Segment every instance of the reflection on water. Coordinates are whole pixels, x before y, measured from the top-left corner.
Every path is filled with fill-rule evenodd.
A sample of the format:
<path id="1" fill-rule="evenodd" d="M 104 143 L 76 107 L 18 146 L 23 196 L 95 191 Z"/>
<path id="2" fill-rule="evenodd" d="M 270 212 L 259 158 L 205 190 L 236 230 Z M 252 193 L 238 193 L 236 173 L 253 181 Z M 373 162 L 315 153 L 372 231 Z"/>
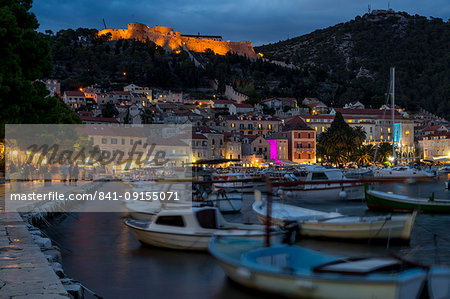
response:
<path id="1" fill-rule="evenodd" d="M 228 280 L 219 265 L 205 252 L 187 252 L 141 246 L 131 231 L 123 223 L 124 214 L 114 213 L 80 213 L 69 217 L 57 226 L 48 229 L 47 233 L 63 247 L 63 265 L 68 276 L 80 281 L 89 288 L 105 298 L 123 298 L 127 297 L 138 298 L 231 298 L 262 298 L 271 296 L 253 292 L 241 287 Z M 343 256 L 351 255 L 364 256 L 385 255 L 392 252 L 403 257 L 414 259 L 426 264 L 439 263 L 450 266 L 450 237 L 447 230 L 450 225 L 450 215 L 439 215 L 419 214 L 416 219 L 410 246 L 391 246 L 387 249 L 386 244 L 373 245 L 366 243 L 360 244 L 306 239 L 298 241 L 297 244 L 332 254 Z M 415 184 L 394 184 L 376 185 L 375 189 L 413 196 L 428 197 L 434 191 L 436 198 L 450 198 L 450 192 L 444 189 L 443 180 L 438 182 Z M 307 207 L 353 215 L 372 214 L 380 214 L 367 211 L 364 202 L 337 202 L 331 205 L 315 204 L 299 204 Z M 225 217 L 230 221 L 257 222 L 256 217 L 251 210 L 252 197 L 248 194 L 244 201 L 242 213 Z"/>

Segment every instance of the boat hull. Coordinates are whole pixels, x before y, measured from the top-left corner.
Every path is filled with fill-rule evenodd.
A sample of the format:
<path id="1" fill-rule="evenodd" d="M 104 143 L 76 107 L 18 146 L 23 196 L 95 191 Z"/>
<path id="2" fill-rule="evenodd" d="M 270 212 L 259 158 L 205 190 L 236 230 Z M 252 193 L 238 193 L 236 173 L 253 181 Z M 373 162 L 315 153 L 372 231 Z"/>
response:
<path id="1" fill-rule="evenodd" d="M 369 209 L 387 210 L 392 211 L 406 212 L 410 212 L 415 210 L 430 213 L 450 213 L 450 201 L 445 202 L 436 200 L 435 201 L 427 200 L 409 199 L 404 196 L 400 196 L 383 192 L 375 191 L 366 191 L 366 203 Z"/>
<path id="2" fill-rule="evenodd" d="M 351 220 L 352 217 L 346 217 L 350 220 L 341 222 L 314 221 L 308 222 L 299 222 L 300 228 L 297 234 L 302 237 L 319 238 L 325 238 L 342 239 L 358 241 L 371 240 L 389 240 L 403 242 L 409 242 L 411 235 L 415 219 L 415 215 L 406 217 L 400 216 L 395 216 L 388 220 L 384 220 L 365 222 L 355 222 Z M 284 227 L 284 219 L 271 218 L 272 223 L 281 227 Z M 257 214 L 258 220 L 263 225 L 266 221 L 266 216 L 258 213 Z"/>
<path id="3" fill-rule="evenodd" d="M 385 275 L 384 277 L 368 278 L 364 276 L 345 275 L 331 274 L 333 275 L 309 274 L 295 271 L 288 268 L 273 268 L 274 272 L 264 267 L 244 266 L 240 260 L 245 251 L 240 254 L 239 249 L 234 249 L 230 246 L 229 250 L 236 252 L 223 253 L 212 241 L 209 248 L 211 254 L 216 258 L 230 279 L 246 287 L 264 292 L 268 292 L 288 297 L 297 298 L 330 299 L 328 298 L 341 299 L 416 299 L 420 296 L 426 276 L 426 272 L 420 270 L 412 272 L 405 276 Z M 272 256 L 273 260 L 277 260 L 276 256 Z M 283 259 L 282 254 L 279 259 Z"/>
<path id="4" fill-rule="evenodd" d="M 138 228 L 127 224 L 133 231 L 141 243 L 148 245 L 157 247 L 181 250 L 197 250 L 204 251 L 208 249 L 208 245 L 210 240 L 213 235 L 224 236 L 229 236 L 235 238 L 242 238 L 261 241 L 265 238 L 265 231 L 256 231 L 220 230 L 209 233 L 187 233 L 172 231 L 154 231 Z M 281 239 L 283 232 L 274 232 L 272 237 L 273 241 L 277 241 Z"/>
<path id="5" fill-rule="evenodd" d="M 292 192 L 291 198 L 304 202 L 313 203 L 318 201 L 337 200 L 360 200 L 364 199 L 364 186 L 360 185 L 356 186 L 338 186 L 316 185 L 311 185 L 315 187 L 308 187 L 308 185 L 305 185 L 306 189 L 286 188 L 282 188 L 286 192 Z M 345 193 L 342 193 L 342 189 L 344 189 Z"/>

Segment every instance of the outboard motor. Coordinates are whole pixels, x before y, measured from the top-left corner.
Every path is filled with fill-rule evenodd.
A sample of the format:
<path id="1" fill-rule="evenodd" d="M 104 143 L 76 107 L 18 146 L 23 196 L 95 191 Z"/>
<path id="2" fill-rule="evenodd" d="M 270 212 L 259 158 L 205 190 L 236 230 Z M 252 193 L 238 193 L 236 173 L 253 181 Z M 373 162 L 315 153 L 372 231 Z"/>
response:
<path id="1" fill-rule="evenodd" d="M 296 239 L 296 235 L 300 230 L 300 226 L 297 221 L 293 220 L 285 220 L 284 223 L 283 229 L 286 231 L 283 238 L 282 243 L 284 244 L 293 245 Z"/>

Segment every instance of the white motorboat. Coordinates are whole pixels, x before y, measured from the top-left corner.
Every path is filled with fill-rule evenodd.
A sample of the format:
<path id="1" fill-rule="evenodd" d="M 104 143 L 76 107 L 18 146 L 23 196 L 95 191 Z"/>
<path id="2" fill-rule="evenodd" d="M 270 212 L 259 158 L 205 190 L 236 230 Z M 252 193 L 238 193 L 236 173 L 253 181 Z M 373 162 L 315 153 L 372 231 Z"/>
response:
<path id="1" fill-rule="evenodd" d="M 318 165 L 310 165 L 286 175 L 285 176 L 286 181 L 297 182 L 302 182 L 304 183 L 294 186 L 283 186 L 281 189 L 285 192 L 287 196 L 304 201 L 312 202 L 310 201 L 333 200 L 339 199 L 352 200 L 359 200 L 364 198 L 364 187 L 362 183 L 358 183 L 356 180 L 348 179 L 340 169 L 328 168 Z M 345 181 L 341 183 L 327 183 L 330 181 Z M 308 184 L 308 182 L 314 182 L 314 184 Z"/>
<path id="2" fill-rule="evenodd" d="M 416 215 L 417 214 L 394 216 L 347 216 L 334 212 L 326 212 L 318 211 L 281 203 L 272 203 L 271 212 L 271 220 L 275 224 L 283 227 L 285 223 L 296 222 L 299 224 L 299 228 L 298 235 L 305 237 L 326 238 L 354 240 L 384 240 L 409 242 Z M 261 224 L 265 224 L 267 207 L 265 201 L 255 201 L 252 206 Z"/>
<path id="3" fill-rule="evenodd" d="M 181 210 L 162 210 L 150 221 L 141 221 L 130 219 L 125 221 L 125 224 L 133 230 L 139 240 L 145 244 L 160 247 L 175 249 L 202 250 L 206 250 L 210 239 L 213 235 L 224 236 L 242 237 L 259 240 L 263 240 L 265 236 L 265 226 L 256 224 L 253 225 L 227 222 L 220 213 L 218 209 L 213 207 L 203 207 Z M 277 238 L 282 234 L 282 231 L 274 226 L 272 234 Z"/>
<path id="4" fill-rule="evenodd" d="M 397 166 L 399 167 L 386 168 L 382 168 L 374 169 L 373 172 L 374 177 L 379 178 L 427 178 L 436 176 L 436 172 L 432 170 L 424 169 L 419 169 L 406 166 Z"/>
<path id="5" fill-rule="evenodd" d="M 192 208 L 192 203 L 188 202 L 174 202 L 166 203 L 159 201 L 128 201 L 130 202 L 125 202 L 125 206 L 128 211 L 130 215 L 133 219 L 142 220 L 153 220 L 154 216 L 162 210 L 171 210 L 188 209 Z"/>

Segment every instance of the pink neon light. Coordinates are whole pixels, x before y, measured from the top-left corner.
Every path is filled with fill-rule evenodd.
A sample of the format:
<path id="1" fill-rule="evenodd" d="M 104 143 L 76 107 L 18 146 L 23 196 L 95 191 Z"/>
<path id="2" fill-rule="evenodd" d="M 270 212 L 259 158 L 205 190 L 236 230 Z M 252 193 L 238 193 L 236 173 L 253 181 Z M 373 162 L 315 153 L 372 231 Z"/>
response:
<path id="1" fill-rule="evenodd" d="M 277 139 L 267 139 L 270 145 L 270 158 L 271 160 L 275 160 L 278 165 L 282 164 L 282 163 L 278 158 L 278 154 Z"/>

